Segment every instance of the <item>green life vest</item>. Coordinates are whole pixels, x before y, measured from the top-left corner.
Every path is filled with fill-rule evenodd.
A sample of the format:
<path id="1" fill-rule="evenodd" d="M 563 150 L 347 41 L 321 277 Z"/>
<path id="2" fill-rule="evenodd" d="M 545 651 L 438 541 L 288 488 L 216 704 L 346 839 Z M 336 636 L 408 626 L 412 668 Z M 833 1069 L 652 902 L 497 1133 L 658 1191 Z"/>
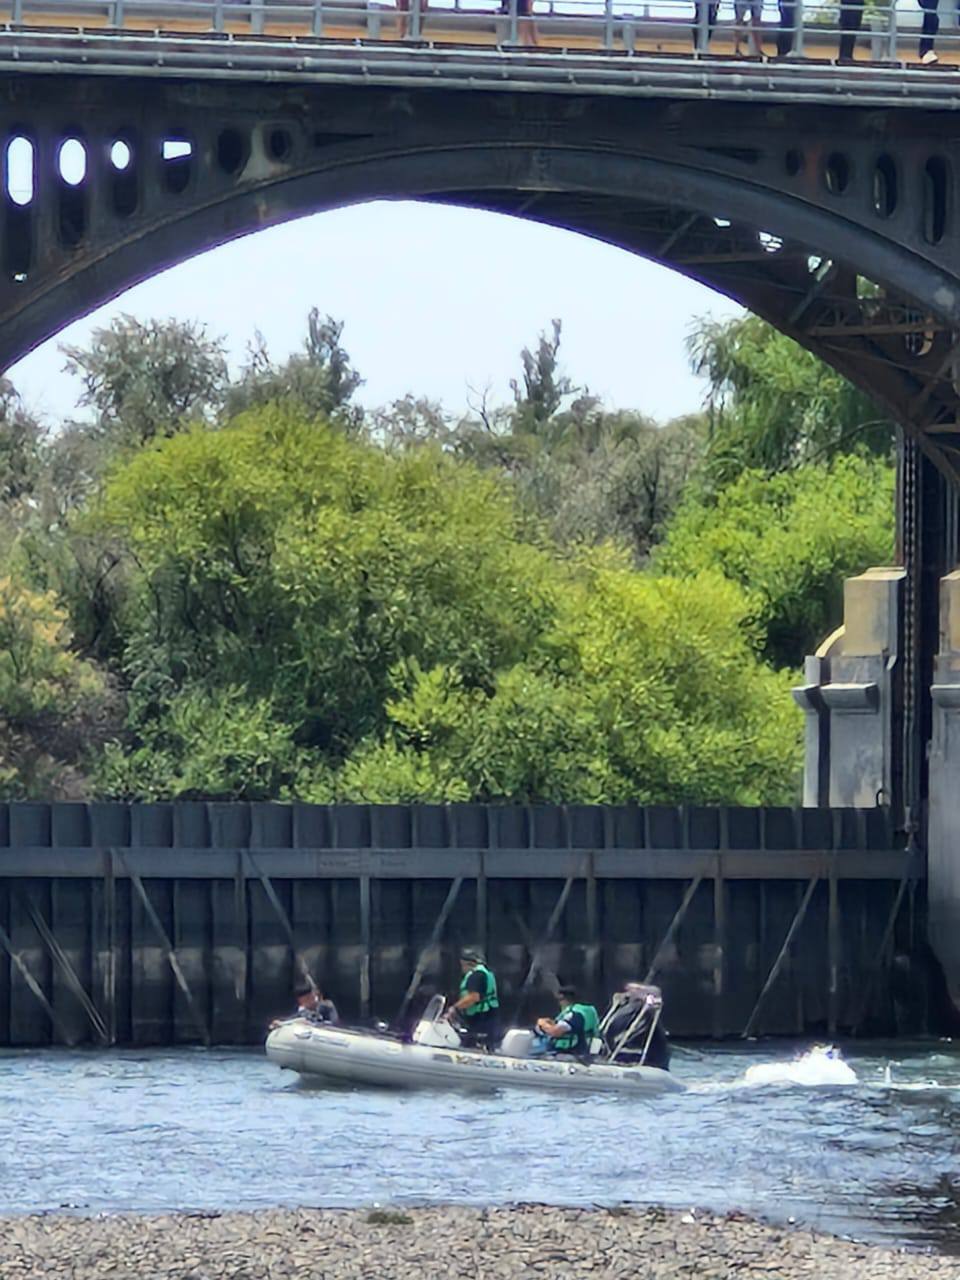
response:
<path id="1" fill-rule="evenodd" d="M 499 1005 L 496 980 L 494 975 L 484 964 L 478 964 L 462 977 L 459 992 L 461 997 L 468 993 L 468 981 L 474 973 L 481 973 L 486 981 L 486 993 L 475 1003 L 458 1011 L 462 1017 L 469 1018 L 498 1009 Z"/>
<path id="2" fill-rule="evenodd" d="M 577 1013 L 582 1017 L 584 1026 L 582 1035 L 576 1033 L 572 1035 L 553 1039 L 554 1048 L 559 1052 L 589 1053 L 591 1041 L 599 1033 L 599 1018 L 596 1008 L 592 1005 L 581 1004 L 577 1003 L 569 1006 L 562 1010 L 557 1017 L 556 1022 L 562 1022 L 568 1014 Z"/>

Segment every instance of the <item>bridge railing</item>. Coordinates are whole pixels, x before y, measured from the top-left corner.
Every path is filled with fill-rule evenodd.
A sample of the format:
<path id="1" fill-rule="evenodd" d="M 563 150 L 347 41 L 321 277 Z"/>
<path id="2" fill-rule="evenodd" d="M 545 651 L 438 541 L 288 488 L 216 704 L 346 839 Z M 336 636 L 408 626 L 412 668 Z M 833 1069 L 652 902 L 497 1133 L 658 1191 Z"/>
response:
<path id="1" fill-rule="evenodd" d="M 927 0 L 923 10 L 911 0 L 866 5 L 864 0 L 766 0 L 647 0 L 639 5 L 627 0 L 8 0 L 0 5 L 0 22 L 8 28 L 166 34 L 171 37 L 201 35 L 279 39 L 339 39 L 582 53 L 722 55 L 890 63 L 939 60 L 951 64 L 960 64 L 960 33 L 955 6 L 947 0 Z"/>

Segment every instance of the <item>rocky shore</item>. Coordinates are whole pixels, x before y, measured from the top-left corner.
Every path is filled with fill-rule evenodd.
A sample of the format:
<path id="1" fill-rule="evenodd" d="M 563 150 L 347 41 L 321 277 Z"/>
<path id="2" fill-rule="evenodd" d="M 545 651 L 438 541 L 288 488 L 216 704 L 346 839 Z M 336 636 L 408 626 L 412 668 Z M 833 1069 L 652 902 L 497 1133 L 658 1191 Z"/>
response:
<path id="1" fill-rule="evenodd" d="M 646 1280 L 878 1280 L 960 1279 L 960 1259 L 885 1250 L 799 1229 L 766 1226 L 740 1216 L 641 1210 L 579 1210 L 525 1206 L 487 1210 L 458 1207 L 335 1211 L 303 1209 L 220 1214 L 122 1215 L 87 1218 L 47 1215 L 0 1219 L 0 1278 L 56 1280 L 154 1280 L 368 1280 L 527 1277 L 636 1278 Z"/>

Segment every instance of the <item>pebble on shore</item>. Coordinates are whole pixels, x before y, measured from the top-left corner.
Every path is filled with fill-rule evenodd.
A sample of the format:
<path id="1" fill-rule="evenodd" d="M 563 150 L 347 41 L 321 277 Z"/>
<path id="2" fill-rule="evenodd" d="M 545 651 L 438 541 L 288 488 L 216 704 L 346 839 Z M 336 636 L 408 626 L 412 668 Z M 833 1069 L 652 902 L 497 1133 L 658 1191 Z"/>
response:
<path id="1" fill-rule="evenodd" d="M 645 1280 L 865 1280 L 960 1280 L 960 1259 L 896 1251 L 850 1242 L 807 1230 L 766 1226 L 738 1214 L 724 1216 L 648 1209 L 579 1210 L 530 1205 L 507 1208 L 440 1207 L 382 1210 L 280 1210 L 200 1214 L 114 1215 L 90 1218 L 46 1214 L 0 1220 L 0 1275 L 3 1279 L 136 1280 L 368 1280 L 527 1277 L 635 1278 Z"/>

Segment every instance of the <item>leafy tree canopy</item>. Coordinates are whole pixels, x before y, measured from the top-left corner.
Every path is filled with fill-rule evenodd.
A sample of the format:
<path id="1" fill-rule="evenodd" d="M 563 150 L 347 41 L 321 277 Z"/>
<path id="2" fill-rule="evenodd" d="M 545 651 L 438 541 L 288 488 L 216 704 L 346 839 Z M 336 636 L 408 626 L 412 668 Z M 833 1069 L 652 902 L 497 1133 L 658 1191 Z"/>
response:
<path id="1" fill-rule="evenodd" d="M 362 413 L 348 404 L 362 382 L 342 344 L 343 324 L 329 316 L 323 317 L 315 306 L 308 315 L 307 332 L 302 349 L 278 365 L 271 358 L 262 335 L 257 333 L 248 350 L 248 357 L 238 380 L 229 387 L 225 399 L 225 414 L 228 419 L 237 416 L 246 409 L 275 402 L 289 402 L 309 417 L 320 417 L 337 421 L 344 428 L 357 429 L 362 421 Z"/>
<path id="2" fill-rule="evenodd" d="M 211 419 L 219 407 L 228 381 L 223 340 L 209 336 L 204 325 L 174 320 L 141 322 L 126 314 L 104 329 L 95 330 L 89 347 L 64 346 L 65 370 L 81 377 L 83 388 L 78 404 L 95 410 L 94 432 L 119 445 L 138 446 L 178 430 L 186 421 Z"/>
<path id="3" fill-rule="evenodd" d="M 71 798 L 88 790 L 89 757 L 102 742 L 109 719 L 109 690 L 102 674 L 72 651 L 68 620 L 51 593 L 34 592 L 20 577 L 10 573 L 0 577 L 0 772 L 0 794 L 6 798 L 53 797 Z"/>
<path id="4" fill-rule="evenodd" d="M 705 465 L 705 479 L 713 489 L 735 481 L 744 470 L 760 470 L 771 474 L 811 462 L 825 462 L 840 454 L 867 450 L 889 457 L 895 428 L 871 400 L 819 359 L 757 317 L 750 315 L 730 320 L 698 319 L 692 330 L 688 344 L 694 369 L 708 378 L 707 410 L 712 430 Z"/>
<path id="5" fill-rule="evenodd" d="M 222 432 L 187 432 L 137 456 L 114 474 L 94 520 L 126 549 L 135 567 L 119 625 L 132 694 L 127 753 L 111 752 L 104 778 L 105 790 L 118 794 L 291 794 L 377 798 L 642 799 L 783 796 L 794 782 L 799 724 L 788 699 L 772 711 L 783 682 L 755 657 L 745 594 L 716 574 L 685 583 L 639 576 L 611 552 L 567 562 L 534 532 L 498 479 L 430 448 L 392 455 L 274 405 L 248 414 Z"/>
<path id="6" fill-rule="evenodd" d="M 892 555 L 890 427 L 842 380 L 755 319 L 699 326 L 693 357 L 711 384 L 705 413 L 660 426 L 638 411 L 610 410 L 561 368 L 559 321 L 523 351 L 507 404 L 478 403 L 460 420 L 412 394 L 384 409 L 363 412 L 352 403 L 361 382 L 343 345 L 343 325 L 313 310 L 302 350 L 276 363 L 259 337 L 237 379 L 229 381 L 222 342 L 198 326 L 122 319 L 67 356 L 91 416 L 48 436 L 6 383 L 0 387 L 0 711 L 6 746 L 0 756 L 0 793 L 116 796 L 405 800 L 789 802 L 796 799 L 800 723 L 785 674 L 839 622 L 843 578 Z"/>
<path id="7" fill-rule="evenodd" d="M 290 407 L 270 406 L 247 414 L 219 434 L 195 430 L 139 455 L 116 473 L 89 524 L 124 546 L 132 567 L 130 592 L 120 608 L 125 672 L 135 692 L 150 686 L 138 716 L 161 714 L 165 702 L 182 687 L 243 688 L 252 700 L 264 699 L 301 742 L 338 756 L 382 724 L 390 667 L 411 657 L 426 665 L 455 660 L 469 686 L 489 683 L 499 666 L 520 660 L 551 612 L 556 570 L 544 548 L 518 539 L 519 518 L 495 481 L 431 449 L 391 457 L 328 426 L 307 422 Z"/>
<path id="8" fill-rule="evenodd" d="M 403 673 L 402 691 L 387 704 L 392 726 L 382 738 L 362 744 L 334 780 L 324 779 L 317 794 L 352 800 L 513 800 L 603 803 L 641 802 L 766 803 L 793 798 L 799 770 L 799 728 L 785 679 L 756 660 L 744 596 L 733 584 L 715 575 L 680 581 L 640 575 L 604 554 L 583 566 L 567 586 L 558 616 L 533 657 L 500 672 L 493 689 L 466 689 L 455 666 Z"/>
<path id="9" fill-rule="evenodd" d="M 811 464 L 771 476 L 755 470 L 744 472 L 717 495 L 715 501 L 703 503 L 695 494 L 685 502 L 673 520 L 666 539 L 655 555 L 656 569 L 669 575 L 693 576 L 708 570 L 719 572 L 745 589 L 751 604 L 750 613 L 762 630 L 764 655 L 776 665 L 797 667 L 842 619 L 842 580 L 873 565 L 892 563 L 894 468 L 882 458 L 839 456 L 831 463 Z"/>

